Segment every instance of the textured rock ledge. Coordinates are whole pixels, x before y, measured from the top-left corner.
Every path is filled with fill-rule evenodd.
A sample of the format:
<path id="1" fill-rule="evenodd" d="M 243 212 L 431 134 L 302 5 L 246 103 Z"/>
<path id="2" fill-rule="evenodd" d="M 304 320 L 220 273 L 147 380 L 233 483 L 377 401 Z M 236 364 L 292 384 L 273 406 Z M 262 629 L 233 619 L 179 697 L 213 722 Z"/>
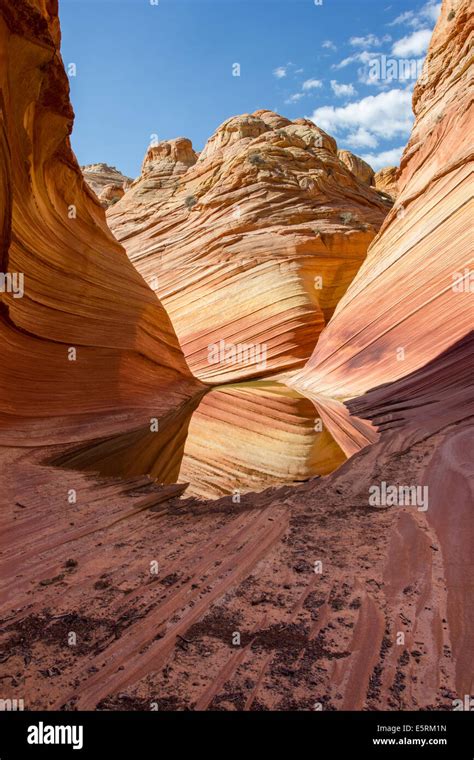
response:
<path id="1" fill-rule="evenodd" d="M 375 174 L 371 166 L 360 157 L 347 150 L 338 150 L 337 154 L 339 158 L 356 177 L 363 184 L 370 186 L 374 185 Z"/>

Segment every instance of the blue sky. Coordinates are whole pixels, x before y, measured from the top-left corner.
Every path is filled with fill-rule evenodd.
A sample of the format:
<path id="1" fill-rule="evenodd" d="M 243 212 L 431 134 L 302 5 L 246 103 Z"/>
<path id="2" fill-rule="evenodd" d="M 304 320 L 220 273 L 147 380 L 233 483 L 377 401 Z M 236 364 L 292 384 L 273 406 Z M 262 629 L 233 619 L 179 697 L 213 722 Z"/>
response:
<path id="1" fill-rule="evenodd" d="M 308 116 L 337 139 L 339 145 L 365 157 L 375 168 L 396 163 L 412 129 L 411 92 L 439 10 L 440 0 L 321 0 L 243 0 L 59 0 L 63 59 L 70 74 L 71 96 L 76 115 L 72 143 L 80 164 L 107 162 L 132 177 L 139 175 L 142 159 L 151 140 L 188 136 L 199 151 L 209 137 L 228 117 L 265 108 L 274 110 L 291 119 Z"/>

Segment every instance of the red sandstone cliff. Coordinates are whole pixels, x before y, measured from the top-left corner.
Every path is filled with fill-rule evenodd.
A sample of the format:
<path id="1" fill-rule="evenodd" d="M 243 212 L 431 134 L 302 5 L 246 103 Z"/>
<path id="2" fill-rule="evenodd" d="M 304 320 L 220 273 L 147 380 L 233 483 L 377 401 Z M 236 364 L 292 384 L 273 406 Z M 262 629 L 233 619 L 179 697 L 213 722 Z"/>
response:
<path id="1" fill-rule="evenodd" d="M 473 324 L 472 287 L 472 203 L 471 199 L 473 96 L 471 42 L 473 21 L 469 0 L 445 1 L 426 58 L 424 74 L 414 89 L 413 104 L 416 119 L 412 134 L 402 158 L 398 182 L 399 195 L 357 276 L 340 302 L 329 325 L 322 335 L 309 362 L 294 381 L 299 388 L 346 397 L 357 395 L 379 384 L 395 380 L 424 365 L 467 333 Z"/>
<path id="2" fill-rule="evenodd" d="M 0 2 L 0 162 L 1 226 L 0 272 L 10 277 L 0 293 L 0 339 L 3 351 L 0 366 L 0 435 L 3 440 L 20 442 L 62 437 L 67 433 L 78 437 L 96 415 L 145 406 L 159 416 L 187 397 L 199 385 L 192 380 L 167 314 L 111 234 L 105 222 L 104 214 L 95 197 L 89 192 L 69 144 L 73 121 L 68 82 L 58 50 L 60 37 L 56 2 L 18 0 L 14 3 Z M 11 287 L 12 277 L 23 276 L 23 294 Z M 43 418 L 51 420 L 46 431 Z"/>

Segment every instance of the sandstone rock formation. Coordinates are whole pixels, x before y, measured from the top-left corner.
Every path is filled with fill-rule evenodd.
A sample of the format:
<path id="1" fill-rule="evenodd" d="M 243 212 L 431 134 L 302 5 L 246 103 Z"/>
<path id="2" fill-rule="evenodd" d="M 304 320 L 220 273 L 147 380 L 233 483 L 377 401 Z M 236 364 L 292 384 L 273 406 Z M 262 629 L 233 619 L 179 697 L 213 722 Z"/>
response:
<path id="1" fill-rule="evenodd" d="M 425 73 L 414 88 L 413 103 L 416 119 L 412 134 L 402 158 L 398 183 L 399 193 L 396 205 L 389 214 L 362 267 L 338 307 L 306 367 L 295 379 L 297 388 L 342 397 L 354 396 L 382 383 L 395 380 L 424 365 L 465 335 L 472 326 L 472 240 L 469 211 L 473 153 L 470 134 L 473 117 L 472 61 L 469 50 L 473 21 L 468 0 L 444 3 L 426 58 Z"/>
<path id="2" fill-rule="evenodd" d="M 169 396 L 176 402 L 187 381 L 172 331 L 163 331 L 163 314 L 106 230 L 102 210 L 86 191 L 67 142 L 71 114 L 68 106 L 52 112 L 51 95 L 67 91 L 57 55 L 58 26 L 39 1 L 34 15 L 31 3 L 17 2 L 0 24 L 0 39 L 18 66 L 20 48 L 29 66 L 18 71 L 23 87 L 15 86 L 16 67 L 2 74 L 0 168 L 2 265 L 11 252 L 27 265 L 34 287 L 22 312 L 8 293 L 1 305 L 2 403 L 19 433 L 16 447 L 0 446 L 1 626 L 0 680 L 12 698 L 25 699 L 25 709 L 167 710 L 314 710 L 316 703 L 325 710 L 453 710 L 453 700 L 473 692 L 474 620 L 469 601 L 472 591 L 472 424 L 474 405 L 470 367 L 472 339 L 465 331 L 456 301 L 438 295 L 443 245 L 448 262 L 454 257 L 447 229 L 462 250 L 466 227 L 458 222 L 465 196 L 466 68 L 461 63 L 468 25 L 466 0 L 445 2 L 430 52 L 433 78 L 415 92 L 419 118 L 402 167 L 404 200 L 413 233 L 393 214 L 373 250 L 378 251 L 327 329 L 333 353 L 309 395 L 333 424 L 339 447 L 352 445 L 340 404 L 322 409 L 322 386 L 347 394 L 367 383 L 396 374 L 386 353 L 391 333 L 410 339 L 420 356 L 405 362 L 403 377 L 350 402 L 349 409 L 380 427 L 380 440 L 355 455 L 333 475 L 290 486 L 210 502 L 183 498 L 184 484 L 160 487 L 144 476 L 123 478 L 81 472 L 51 466 L 46 460 L 65 457 L 65 445 L 41 432 L 47 424 L 83 419 L 92 437 L 91 417 L 115 409 L 110 432 L 130 434 L 126 405 L 145 406 L 152 400 L 162 412 Z M 411 482 L 429 490 L 429 509 L 368 506 L 369 489 L 383 478 L 399 487 Z M 181 451 L 194 400 L 168 414 L 170 437 L 161 429 L 162 477 L 173 476 L 175 450 Z M 172 186 L 171 165 L 192 159 L 188 146 L 176 144 L 155 157 L 165 192 Z M 306 419 L 299 426 L 278 399 L 281 440 L 308 438 Z M 72 382 L 58 356 L 72 340 L 86 355 Z M 95 443 L 97 461 L 112 466 L 129 442 L 116 434 L 113 452 L 103 439 Z M 236 387 L 212 390 L 203 400 L 224 398 L 217 420 L 233 414 Z M 78 208 L 78 228 L 73 236 L 63 213 L 62 196 Z M 37 449 L 26 447 L 21 420 L 41 416 L 27 441 L 47 443 Z M 436 106 L 444 112 L 429 136 L 422 124 Z M 285 462 L 278 441 L 272 442 L 276 468 Z M 421 223 L 430 244 L 418 256 Z M 76 648 L 64 645 L 70 630 L 79 634 Z M 149 558 L 159 558 L 159 574 L 150 575 Z M 337 357 L 350 373 L 345 388 Z M 137 459 L 143 463 L 150 451 L 147 440 Z M 77 504 L 66 504 L 68 490 L 78 493 Z M 241 646 L 234 646 L 232 635 L 241 632 Z M 235 422 L 238 438 L 246 421 Z M 203 413 L 200 425 L 213 424 Z M 163 353 L 171 357 L 163 372 Z M 407 366 L 424 364 L 408 374 Z M 181 160 L 168 159 L 174 149 Z M 430 307 L 433 298 L 442 314 Z"/>
<path id="3" fill-rule="evenodd" d="M 371 186 L 374 185 L 374 172 L 371 166 L 360 157 L 347 150 L 338 150 L 337 154 L 339 158 L 347 167 L 359 180 L 363 184 Z"/>
<path id="4" fill-rule="evenodd" d="M 465 341 L 421 371 L 357 402 L 357 412 L 381 423 L 382 440 L 351 458 L 337 473 L 295 487 L 271 488 L 261 494 L 243 495 L 240 504 L 228 497 L 211 502 L 178 498 L 184 486 L 158 488 L 145 478 L 122 480 L 46 467 L 42 450 L 27 456 L 20 450 L 0 450 L 0 462 L 9 480 L 16 483 L 14 507 L 0 510 L 0 530 L 7 544 L 0 559 L 2 584 L 1 677 L 8 679 L 10 695 L 24 697 L 24 679 L 28 679 L 27 709 L 149 710 L 152 701 L 162 710 L 313 710 L 317 701 L 327 710 L 452 710 L 455 697 L 472 693 L 473 619 L 469 606 L 473 500 L 468 479 L 474 455 L 469 428 L 459 415 L 474 413 L 468 360 L 473 346 Z M 368 507 L 368 489 L 382 477 L 395 484 L 417 483 L 430 489 L 430 509 Z M 81 494 L 73 524 L 64 505 L 64 493 L 71 487 Z M 73 651 L 63 643 L 68 630 L 81 630 L 81 644 Z M 160 557 L 159 575 L 151 578 L 143 557 Z M 232 646 L 232 632 L 241 631 L 241 647 Z M 433 415 L 433 391 L 441 399 Z M 322 561 L 323 573 L 314 573 L 317 560 Z M 460 498 L 453 505 L 453 487 Z"/>
<path id="5" fill-rule="evenodd" d="M 27 444 L 48 440 L 77 440 L 103 416 L 104 433 L 153 416 L 165 414 L 200 386 L 192 379 L 167 314 L 108 229 L 103 211 L 86 185 L 69 143 L 73 120 L 67 77 L 58 51 L 60 39 L 56 3 L 18 1 L 0 4 L 0 41 L 2 56 L 0 71 L 0 191 L 1 195 L 0 304 L 0 342 L 3 350 L 0 365 L 0 440 Z"/>
<path id="6" fill-rule="evenodd" d="M 303 481 L 314 475 L 328 474 L 347 459 L 325 426 L 319 433 L 315 431 L 316 410 L 312 402 L 284 386 L 270 383 L 262 385 L 242 384 L 213 390 L 206 395 L 192 417 L 184 450 L 179 481 L 191 483 L 187 494 L 205 498 L 215 498 L 234 492 L 260 491 L 271 485 Z"/>
<path id="7" fill-rule="evenodd" d="M 104 207 L 107 208 L 121 198 L 132 182 L 132 179 L 124 175 L 114 167 L 111 167 L 104 163 L 99 163 L 80 167 L 87 184 L 94 192 L 98 197 Z"/>
<path id="8" fill-rule="evenodd" d="M 375 174 L 374 183 L 376 189 L 389 195 L 391 198 L 396 199 L 398 194 L 398 174 L 399 170 L 398 167 L 390 166 L 383 168 Z"/>
<path id="9" fill-rule="evenodd" d="M 336 142 L 310 121 L 301 118 L 293 122 L 267 110 L 228 119 L 209 140 L 198 157 L 188 139 L 180 138 L 149 147 L 140 177 L 122 199 L 108 210 L 108 222 L 116 237 L 123 243 L 132 262 L 159 296 L 170 317 L 192 372 L 207 383 L 222 383 L 298 368 L 309 356 L 320 333 L 361 264 L 388 208 L 376 191 L 364 184 L 338 159 Z"/>

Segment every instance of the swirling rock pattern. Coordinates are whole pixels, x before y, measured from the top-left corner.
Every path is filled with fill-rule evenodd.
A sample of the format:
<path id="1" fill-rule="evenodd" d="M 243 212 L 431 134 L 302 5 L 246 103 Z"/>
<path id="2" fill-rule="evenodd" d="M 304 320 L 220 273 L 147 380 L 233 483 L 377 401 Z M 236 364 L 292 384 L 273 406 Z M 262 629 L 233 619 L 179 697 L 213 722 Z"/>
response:
<path id="1" fill-rule="evenodd" d="M 200 383 L 193 381 L 167 314 L 108 229 L 103 210 L 87 187 L 68 141 L 73 122 L 67 78 L 59 52 L 60 36 L 56 3 L 18 1 L 0 4 L 0 43 L 3 57 L 0 69 L 0 157 L 1 229 L 0 270 L 4 285 L 0 294 L 0 339 L 3 351 L 0 366 L 0 436 L 10 442 L 54 440 L 80 437 L 97 416 L 107 415 L 126 425 L 125 409 L 151 408 L 153 414 L 164 414 L 198 388 Z M 3 275 L 23 277 L 23 291 L 6 286 L 10 282 Z M 49 418 L 48 432 L 43 420 Z"/>
<path id="2" fill-rule="evenodd" d="M 198 157 L 188 139 L 180 138 L 151 146 L 146 154 L 140 178 L 134 182 L 124 197 L 107 212 L 109 226 L 124 245 L 132 262 L 159 296 L 169 314 L 190 367 L 195 375 L 208 383 L 224 383 L 301 367 L 360 265 L 390 206 L 375 191 L 362 182 L 338 159 L 336 142 L 309 120 L 299 119 L 292 122 L 268 110 L 231 118 L 218 128 Z M 245 345 L 254 350 L 243 354 L 238 350 Z"/>
<path id="3" fill-rule="evenodd" d="M 472 326 L 472 258 L 471 209 L 472 144 L 470 136 L 473 117 L 472 96 L 472 59 L 469 50 L 473 27 L 473 19 L 468 0 L 444 3 L 427 55 L 424 72 L 414 91 L 413 103 L 416 119 L 410 140 L 402 157 L 398 183 L 399 196 L 351 286 L 339 303 L 331 323 L 322 335 L 310 360 L 295 380 L 297 387 L 344 397 L 359 395 L 370 388 L 399 378 L 424 365 L 467 333 Z"/>
<path id="4" fill-rule="evenodd" d="M 160 421 L 159 430 L 153 431 L 148 427 L 73 448 L 50 461 L 52 465 L 124 478 L 150 476 L 159 483 L 182 483 L 187 485 L 186 495 L 204 498 L 215 498 L 231 493 L 237 494 L 260 491 L 269 486 L 284 483 L 295 483 L 332 472 L 354 453 L 378 439 L 375 430 L 367 421 L 350 416 L 345 406 L 330 399 L 308 399 L 283 384 L 258 381 L 210 389 L 204 397 L 197 396 L 168 419 Z"/>
<path id="5" fill-rule="evenodd" d="M 181 482 L 190 482 L 189 494 L 203 498 L 217 497 L 234 492 L 259 491 L 270 485 L 303 481 L 316 474 L 326 474 L 337 468 L 346 458 L 326 427 L 322 426 L 319 432 L 315 431 L 317 412 L 312 402 L 282 385 L 251 383 L 212 390 L 202 401 L 191 420 L 179 478 Z"/>

